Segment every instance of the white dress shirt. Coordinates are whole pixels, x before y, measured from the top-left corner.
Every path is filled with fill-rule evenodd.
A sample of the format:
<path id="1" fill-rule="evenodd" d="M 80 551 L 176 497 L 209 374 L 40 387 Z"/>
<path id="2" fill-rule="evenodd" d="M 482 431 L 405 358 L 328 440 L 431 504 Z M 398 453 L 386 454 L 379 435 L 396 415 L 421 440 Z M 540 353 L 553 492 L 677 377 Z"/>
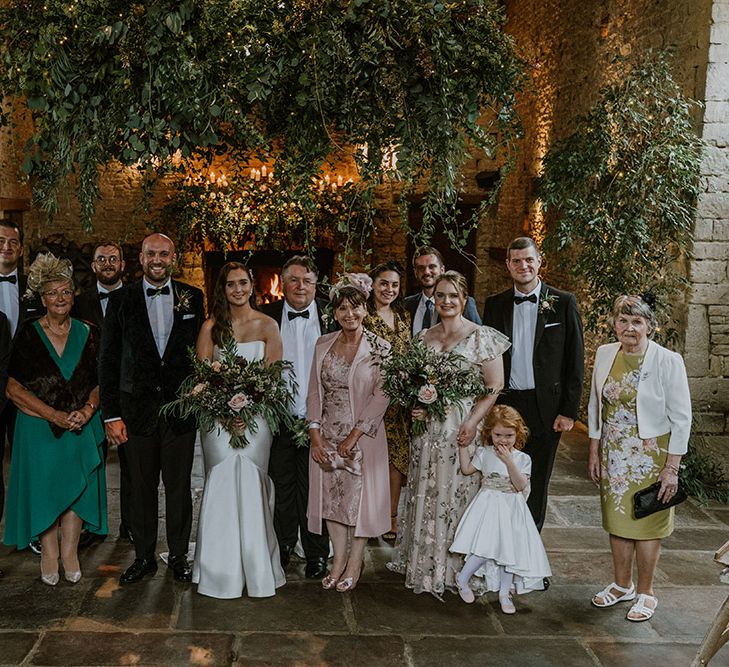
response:
<path id="1" fill-rule="evenodd" d="M 309 379 L 316 341 L 320 337 L 321 333 L 316 302 L 312 302 L 304 311 L 297 311 L 284 302 L 281 320 L 281 334 L 283 350 L 283 359 L 293 363 L 293 377 L 299 387 L 294 397 L 293 416 L 304 418 L 306 414 L 306 402 Z M 287 314 L 308 311 L 310 317 L 297 317 L 290 320 Z"/>
<path id="2" fill-rule="evenodd" d="M 533 363 L 534 344 L 541 286 L 541 281 L 538 281 L 537 286 L 530 292 L 526 294 L 519 292 L 514 286 L 514 296 L 527 297 L 533 294 L 537 297 L 537 303 L 527 301 L 519 304 L 513 303 L 512 333 L 511 366 L 509 388 L 516 390 L 533 390 L 535 386 Z"/>
<path id="3" fill-rule="evenodd" d="M 0 282 L 0 308 L 5 314 L 8 320 L 10 328 L 11 336 L 15 334 L 18 324 L 20 310 L 19 297 L 19 286 L 17 280 L 17 269 L 7 274 L 3 274 L 9 276 L 16 276 L 16 284 L 6 281 Z"/>
<path id="4" fill-rule="evenodd" d="M 432 305 L 431 323 L 430 327 L 437 323 L 438 317 L 435 308 L 434 297 L 428 297 L 423 293 L 421 293 L 419 303 L 414 315 L 412 331 L 413 336 L 417 335 L 423 328 L 423 321 L 426 311 L 426 302 L 430 301 Z"/>
<path id="5" fill-rule="evenodd" d="M 146 302 L 150 325 L 160 357 L 164 357 L 164 352 L 171 332 L 174 321 L 174 301 L 173 288 L 170 279 L 163 285 L 158 287 L 147 282 L 145 277 L 142 285 L 144 292 Z M 166 286 L 171 290 L 169 294 L 158 294 L 151 296 L 147 296 L 147 289 L 159 290 Z"/>
<path id="6" fill-rule="evenodd" d="M 102 283 L 97 282 L 97 291 L 99 295 L 103 294 L 107 294 L 118 289 L 122 287 L 121 281 L 117 286 L 110 290 L 101 284 Z M 100 303 L 103 317 L 105 317 L 107 307 L 108 303 L 108 298 L 100 299 Z M 145 289 L 146 291 L 146 284 Z"/>

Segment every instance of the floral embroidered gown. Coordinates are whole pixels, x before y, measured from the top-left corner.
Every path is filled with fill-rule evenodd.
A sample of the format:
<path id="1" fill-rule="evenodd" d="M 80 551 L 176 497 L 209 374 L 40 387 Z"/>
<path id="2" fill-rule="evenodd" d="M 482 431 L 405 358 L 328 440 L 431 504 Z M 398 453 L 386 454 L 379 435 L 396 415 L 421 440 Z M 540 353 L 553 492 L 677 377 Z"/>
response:
<path id="1" fill-rule="evenodd" d="M 636 410 L 637 392 L 643 356 L 625 354 L 620 350 L 616 356 L 608 378 L 603 387 L 602 395 L 603 409 L 603 421 L 600 445 L 601 465 L 601 482 L 600 486 L 603 524 L 604 529 L 611 534 L 628 539 L 658 539 L 666 537 L 673 532 L 674 512 L 673 507 L 638 520 L 634 519 L 632 506 L 634 493 L 656 482 L 667 458 L 669 433 L 656 438 L 644 440 L 639 437 Z"/>
<path id="2" fill-rule="evenodd" d="M 412 439 L 405 514 L 401 522 L 392 562 L 388 563 L 388 568 L 405 575 L 405 585 L 416 593 L 427 592 L 440 596 L 446 589 L 455 592 L 454 574 L 463 566 L 463 555 L 449 552 L 460 518 L 479 490 L 480 480 L 478 475 L 464 476 L 460 471 L 456 438 L 461 425 L 472 409 L 474 402 L 473 396 L 461 401 L 461 411 L 452 406 L 444 422 L 431 420 L 425 433 Z M 483 362 L 494 359 L 508 349 L 510 345 L 507 337 L 490 327 L 482 326 L 456 344 L 451 350 L 464 358 L 464 363 L 480 367 Z M 469 449 L 472 455 L 479 433 Z M 476 593 L 485 593 L 485 587 L 475 588 Z"/>

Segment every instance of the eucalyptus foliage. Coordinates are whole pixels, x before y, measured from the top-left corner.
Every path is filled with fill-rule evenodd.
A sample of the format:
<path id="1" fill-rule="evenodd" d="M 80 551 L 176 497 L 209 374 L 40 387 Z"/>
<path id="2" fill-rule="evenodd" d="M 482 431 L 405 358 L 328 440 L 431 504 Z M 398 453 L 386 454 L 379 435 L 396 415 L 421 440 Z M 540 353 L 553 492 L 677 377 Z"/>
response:
<path id="1" fill-rule="evenodd" d="M 692 102 L 686 99 L 671 73 L 670 60 L 665 52 L 650 52 L 632 66 L 624 61 L 614 83 L 603 88 L 589 112 L 575 120 L 573 133 L 554 145 L 546 155 L 539 193 L 546 209 L 556 213 L 556 223 L 547 235 L 546 244 L 570 271 L 588 295 L 586 326 L 594 331 L 603 328 L 614 299 L 621 294 L 637 294 L 649 289 L 656 294 L 660 321 L 669 321 L 675 297 L 686 283 L 677 262 L 688 253 L 696 200 L 699 190 L 698 178 L 701 146 L 690 117 Z"/>
<path id="2" fill-rule="evenodd" d="M 359 169 L 362 207 L 370 205 L 372 188 L 386 176 L 404 180 L 405 189 L 427 178 L 426 231 L 435 219 L 452 219 L 460 185 L 459 170 L 472 148 L 494 150 L 489 138 L 494 134 L 508 141 L 518 124 L 512 103 L 524 76 L 510 38 L 503 33 L 504 13 L 499 0 L 464 0 L 453 2 L 406 0 L 159 0 L 141 3 L 125 0 L 9 0 L 0 11 L 4 39 L 0 69 L 0 94 L 26 98 L 36 129 L 28 143 L 23 169 L 32 179 L 37 204 L 50 213 L 57 209 L 57 191 L 73 173 L 85 225 L 89 227 L 98 195 L 98 167 L 112 160 L 138 168 L 151 177 L 174 169 L 183 171 L 224 153 L 242 164 L 255 155 L 274 155 L 280 183 L 310 206 L 311 180 L 329 159 L 354 158 Z M 391 149 L 397 152 L 396 168 L 382 159 Z"/>

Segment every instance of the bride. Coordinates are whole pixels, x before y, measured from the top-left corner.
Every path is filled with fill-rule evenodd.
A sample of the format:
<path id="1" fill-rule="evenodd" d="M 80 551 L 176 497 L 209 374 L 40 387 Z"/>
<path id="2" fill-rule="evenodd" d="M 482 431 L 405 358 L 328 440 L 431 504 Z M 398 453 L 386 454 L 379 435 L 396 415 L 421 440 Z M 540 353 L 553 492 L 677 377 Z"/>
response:
<path id="1" fill-rule="evenodd" d="M 201 433 L 206 476 L 199 521 L 193 579 L 198 585 L 198 593 L 217 598 L 226 599 L 242 597 L 244 587 L 250 597 L 269 597 L 286 582 L 273 525 L 274 487 L 267 473 L 272 434 L 263 417 L 258 417 L 257 432 L 248 434 L 248 445 L 244 448 L 230 448 L 228 432 L 220 428 Z M 237 354 L 249 360 L 264 359 L 270 363 L 282 358 L 282 345 L 278 327 L 273 319 L 255 309 L 255 298 L 251 273 L 247 267 L 237 262 L 230 262 L 222 267 L 214 290 L 212 316 L 202 326 L 197 343 L 197 354 L 200 359 L 214 360 L 223 341 L 232 335 L 237 343 Z"/>

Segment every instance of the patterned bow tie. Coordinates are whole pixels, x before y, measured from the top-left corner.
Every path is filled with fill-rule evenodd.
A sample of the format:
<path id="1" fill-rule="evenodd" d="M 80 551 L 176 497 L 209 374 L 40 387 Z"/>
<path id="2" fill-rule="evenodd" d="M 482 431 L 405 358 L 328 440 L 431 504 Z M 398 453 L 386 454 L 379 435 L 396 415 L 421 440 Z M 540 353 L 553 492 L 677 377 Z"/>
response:
<path id="1" fill-rule="evenodd" d="M 15 275 L 11 275 L 9 276 L 0 276 L 0 282 L 8 282 L 12 284 L 16 284 L 17 282 L 17 276 Z"/>
<path id="2" fill-rule="evenodd" d="M 537 296 L 534 294 L 524 297 L 514 296 L 513 300 L 516 305 L 519 305 L 525 302 L 537 303 Z"/>
<path id="3" fill-rule="evenodd" d="M 146 288 L 146 295 L 150 297 L 155 297 L 161 294 L 166 295 L 170 294 L 170 288 L 168 284 L 160 288 Z"/>
<path id="4" fill-rule="evenodd" d="M 288 317 L 289 321 L 293 320 L 298 317 L 302 317 L 309 320 L 310 314 L 308 310 L 305 311 L 298 312 L 294 312 L 292 311 L 288 312 Z"/>

